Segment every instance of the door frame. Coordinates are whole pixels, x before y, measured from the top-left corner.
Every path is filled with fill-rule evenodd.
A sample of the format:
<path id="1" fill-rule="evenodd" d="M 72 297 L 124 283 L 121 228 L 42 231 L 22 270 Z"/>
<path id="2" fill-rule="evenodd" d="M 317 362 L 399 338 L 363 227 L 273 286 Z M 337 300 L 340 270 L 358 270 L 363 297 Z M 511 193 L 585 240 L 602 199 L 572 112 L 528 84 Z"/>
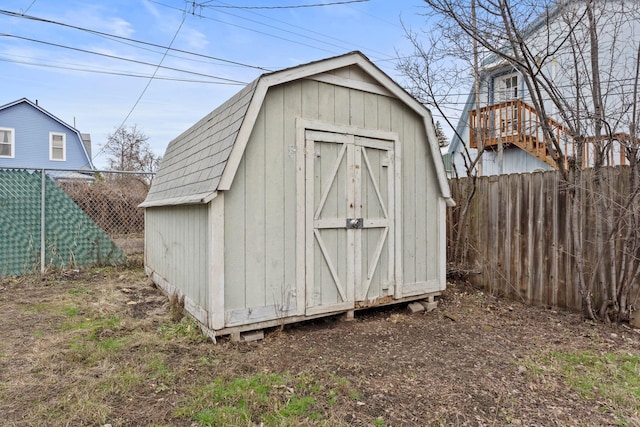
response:
<path id="1" fill-rule="evenodd" d="M 398 135 L 393 132 L 379 130 L 365 129 L 347 125 L 341 125 L 300 118 L 296 118 L 296 145 L 295 149 L 296 157 L 296 306 L 298 315 L 309 314 L 306 309 L 307 254 L 311 249 L 312 241 L 307 241 L 307 201 L 306 194 L 307 190 L 306 175 L 306 131 L 318 131 L 339 134 L 390 141 L 393 145 L 394 160 L 393 180 L 394 192 L 393 215 L 393 226 L 394 239 L 392 252 L 394 259 L 393 265 L 394 287 L 393 296 L 397 299 L 402 297 L 402 214 L 402 196 L 401 185 L 402 181 L 401 166 L 402 161 L 401 150 Z M 337 311 L 354 308 L 355 307 L 334 307 L 326 312 Z M 322 313 L 322 305 L 318 311 Z"/>

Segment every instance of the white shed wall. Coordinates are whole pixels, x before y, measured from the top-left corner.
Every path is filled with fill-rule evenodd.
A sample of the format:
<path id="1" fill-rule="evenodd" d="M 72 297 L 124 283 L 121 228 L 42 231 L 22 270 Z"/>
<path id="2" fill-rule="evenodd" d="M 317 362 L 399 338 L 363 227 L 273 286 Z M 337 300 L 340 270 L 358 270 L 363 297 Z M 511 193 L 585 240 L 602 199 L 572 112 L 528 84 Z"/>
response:
<path id="1" fill-rule="evenodd" d="M 225 193 L 225 296 L 226 324 L 238 322 L 243 315 L 248 319 L 258 316 L 262 320 L 282 315 L 289 310 L 296 311 L 296 268 L 296 251 L 296 118 L 302 118 L 322 122 L 397 133 L 402 147 L 402 247 L 404 283 L 429 283 L 429 291 L 441 290 L 444 284 L 439 266 L 444 265 L 443 242 L 445 222 L 445 210 L 426 140 L 423 119 L 399 101 L 389 97 L 312 80 L 302 80 L 270 88 L 267 94 L 230 190 Z M 372 83 L 354 68 L 340 70 L 334 75 Z"/>
<path id="2" fill-rule="evenodd" d="M 145 265 L 165 281 L 176 288 L 198 306 L 206 310 L 208 306 L 207 266 L 208 264 L 206 238 L 208 231 L 207 219 L 208 205 L 183 205 L 179 206 L 155 207 L 146 209 L 145 228 Z"/>

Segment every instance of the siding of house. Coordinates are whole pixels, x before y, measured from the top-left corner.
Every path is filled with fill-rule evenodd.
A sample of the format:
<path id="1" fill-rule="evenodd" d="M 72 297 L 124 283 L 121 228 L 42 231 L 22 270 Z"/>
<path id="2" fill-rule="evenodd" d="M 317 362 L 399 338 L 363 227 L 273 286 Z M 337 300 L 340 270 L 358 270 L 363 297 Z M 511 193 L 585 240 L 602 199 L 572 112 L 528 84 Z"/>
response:
<path id="1" fill-rule="evenodd" d="M 0 158 L 0 166 L 36 167 L 41 168 L 67 168 L 78 169 L 91 167 L 77 133 L 61 123 L 24 102 L 0 110 L 0 127 L 6 127 L 15 129 L 15 158 Z M 66 161 L 49 161 L 49 132 L 66 133 Z"/>

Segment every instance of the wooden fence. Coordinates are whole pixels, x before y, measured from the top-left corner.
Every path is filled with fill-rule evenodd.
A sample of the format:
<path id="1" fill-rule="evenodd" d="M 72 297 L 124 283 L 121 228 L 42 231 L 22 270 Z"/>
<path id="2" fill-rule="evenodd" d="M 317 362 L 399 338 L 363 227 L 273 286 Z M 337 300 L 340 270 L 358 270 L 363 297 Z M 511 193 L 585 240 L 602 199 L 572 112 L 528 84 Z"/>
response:
<path id="1" fill-rule="evenodd" d="M 582 300 L 576 280 L 569 194 L 567 184 L 562 182 L 556 171 L 476 178 L 476 194 L 470 204 L 464 225 L 459 222 L 464 199 L 469 188 L 468 178 L 450 180 L 451 191 L 458 206 L 448 211 L 448 261 L 475 271 L 469 276 L 473 283 L 491 292 L 535 305 L 582 310 Z M 582 213 L 579 226 L 582 230 L 588 270 L 592 273 L 600 268 L 611 269 L 611 261 L 621 257 L 600 254 L 596 252 L 594 194 L 589 184 L 582 188 L 584 204 L 580 209 Z M 628 191 L 630 169 L 626 166 L 604 169 L 605 194 L 598 195 L 607 199 L 614 210 L 624 206 Z M 457 260 L 452 255 L 457 232 L 461 230 L 462 246 Z M 600 290 L 596 287 L 608 285 L 595 280 L 594 289 L 590 289 L 597 301 Z M 623 250 L 620 241 L 608 246 L 617 251 Z M 637 298 L 638 286 L 630 292 L 631 301 Z M 585 182 L 591 183 L 591 172 L 585 171 Z M 619 212 L 610 211 L 612 218 Z"/>

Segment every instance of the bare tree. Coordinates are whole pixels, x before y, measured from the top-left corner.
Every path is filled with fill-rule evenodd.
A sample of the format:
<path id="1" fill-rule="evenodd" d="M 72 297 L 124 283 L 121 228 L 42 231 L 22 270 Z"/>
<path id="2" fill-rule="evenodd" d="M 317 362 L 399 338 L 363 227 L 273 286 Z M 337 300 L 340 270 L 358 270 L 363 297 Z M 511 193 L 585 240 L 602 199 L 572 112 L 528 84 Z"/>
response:
<path id="1" fill-rule="evenodd" d="M 148 142 L 149 138 L 136 124 L 132 126 L 116 128 L 113 133 L 107 135 L 107 141 L 101 149 L 108 155 L 109 168 L 118 171 L 155 172 L 159 164 L 160 158 L 153 153 Z"/>
<path id="2" fill-rule="evenodd" d="M 576 282 L 580 290 L 586 315 L 591 319 L 624 320 L 629 314 L 631 285 L 640 279 L 640 240 L 636 232 L 640 173 L 638 165 L 638 77 L 640 73 L 640 43 L 629 36 L 633 31 L 633 23 L 639 20 L 636 2 L 596 0 L 575 1 L 491 0 L 425 0 L 426 14 L 439 36 L 418 37 L 416 33 L 407 32 L 415 48 L 415 56 L 399 60 L 399 67 L 409 79 L 412 93 L 428 97 L 427 104 L 435 106 L 441 113 L 461 74 L 443 73 L 445 67 L 433 68 L 452 59 L 458 64 L 472 64 L 476 83 L 484 77 L 473 66 L 475 44 L 485 58 L 484 69 L 503 66 L 521 74 L 527 90 L 526 101 L 535 112 L 544 147 L 570 192 Z M 606 182 L 601 172 L 617 148 L 621 150 L 631 166 L 629 177 L 629 194 L 624 195 L 622 204 L 603 197 Z M 585 197 L 595 207 L 594 231 L 587 236 L 581 226 Z M 481 142 L 477 153 L 472 153 L 465 147 L 464 161 L 468 176 L 473 176 L 484 146 Z M 601 255 L 598 259 L 585 259 L 584 245 L 595 245 Z M 594 180 L 587 182 L 582 172 L 586 166 L 593 169 Z M 475 85 L 476 112 L 481 107 L 480 84 Z M 454 83 L 448 91 L 437 84 L 438 79 Z M 478 136 L 480 129 L 472 129 Z"/>
<path id="3" fill-rule="evenodd" d="M 157 171 L 161 157 L 154 154 L 148 142 L 148 136 L 134 124 L 133 126 L 116 128 L 113 133 L 107 135 L 107 141 L 101 149 L 108 155 L 108 160 L 109 168 L 116 171 L 135 172 L 140 172 L 139 175 L 124 174 L 108 175 L 130 185 L 132 181 L 136 181 L 142 184 L 144 192 L 148 191 L 154 173 Z"/>

